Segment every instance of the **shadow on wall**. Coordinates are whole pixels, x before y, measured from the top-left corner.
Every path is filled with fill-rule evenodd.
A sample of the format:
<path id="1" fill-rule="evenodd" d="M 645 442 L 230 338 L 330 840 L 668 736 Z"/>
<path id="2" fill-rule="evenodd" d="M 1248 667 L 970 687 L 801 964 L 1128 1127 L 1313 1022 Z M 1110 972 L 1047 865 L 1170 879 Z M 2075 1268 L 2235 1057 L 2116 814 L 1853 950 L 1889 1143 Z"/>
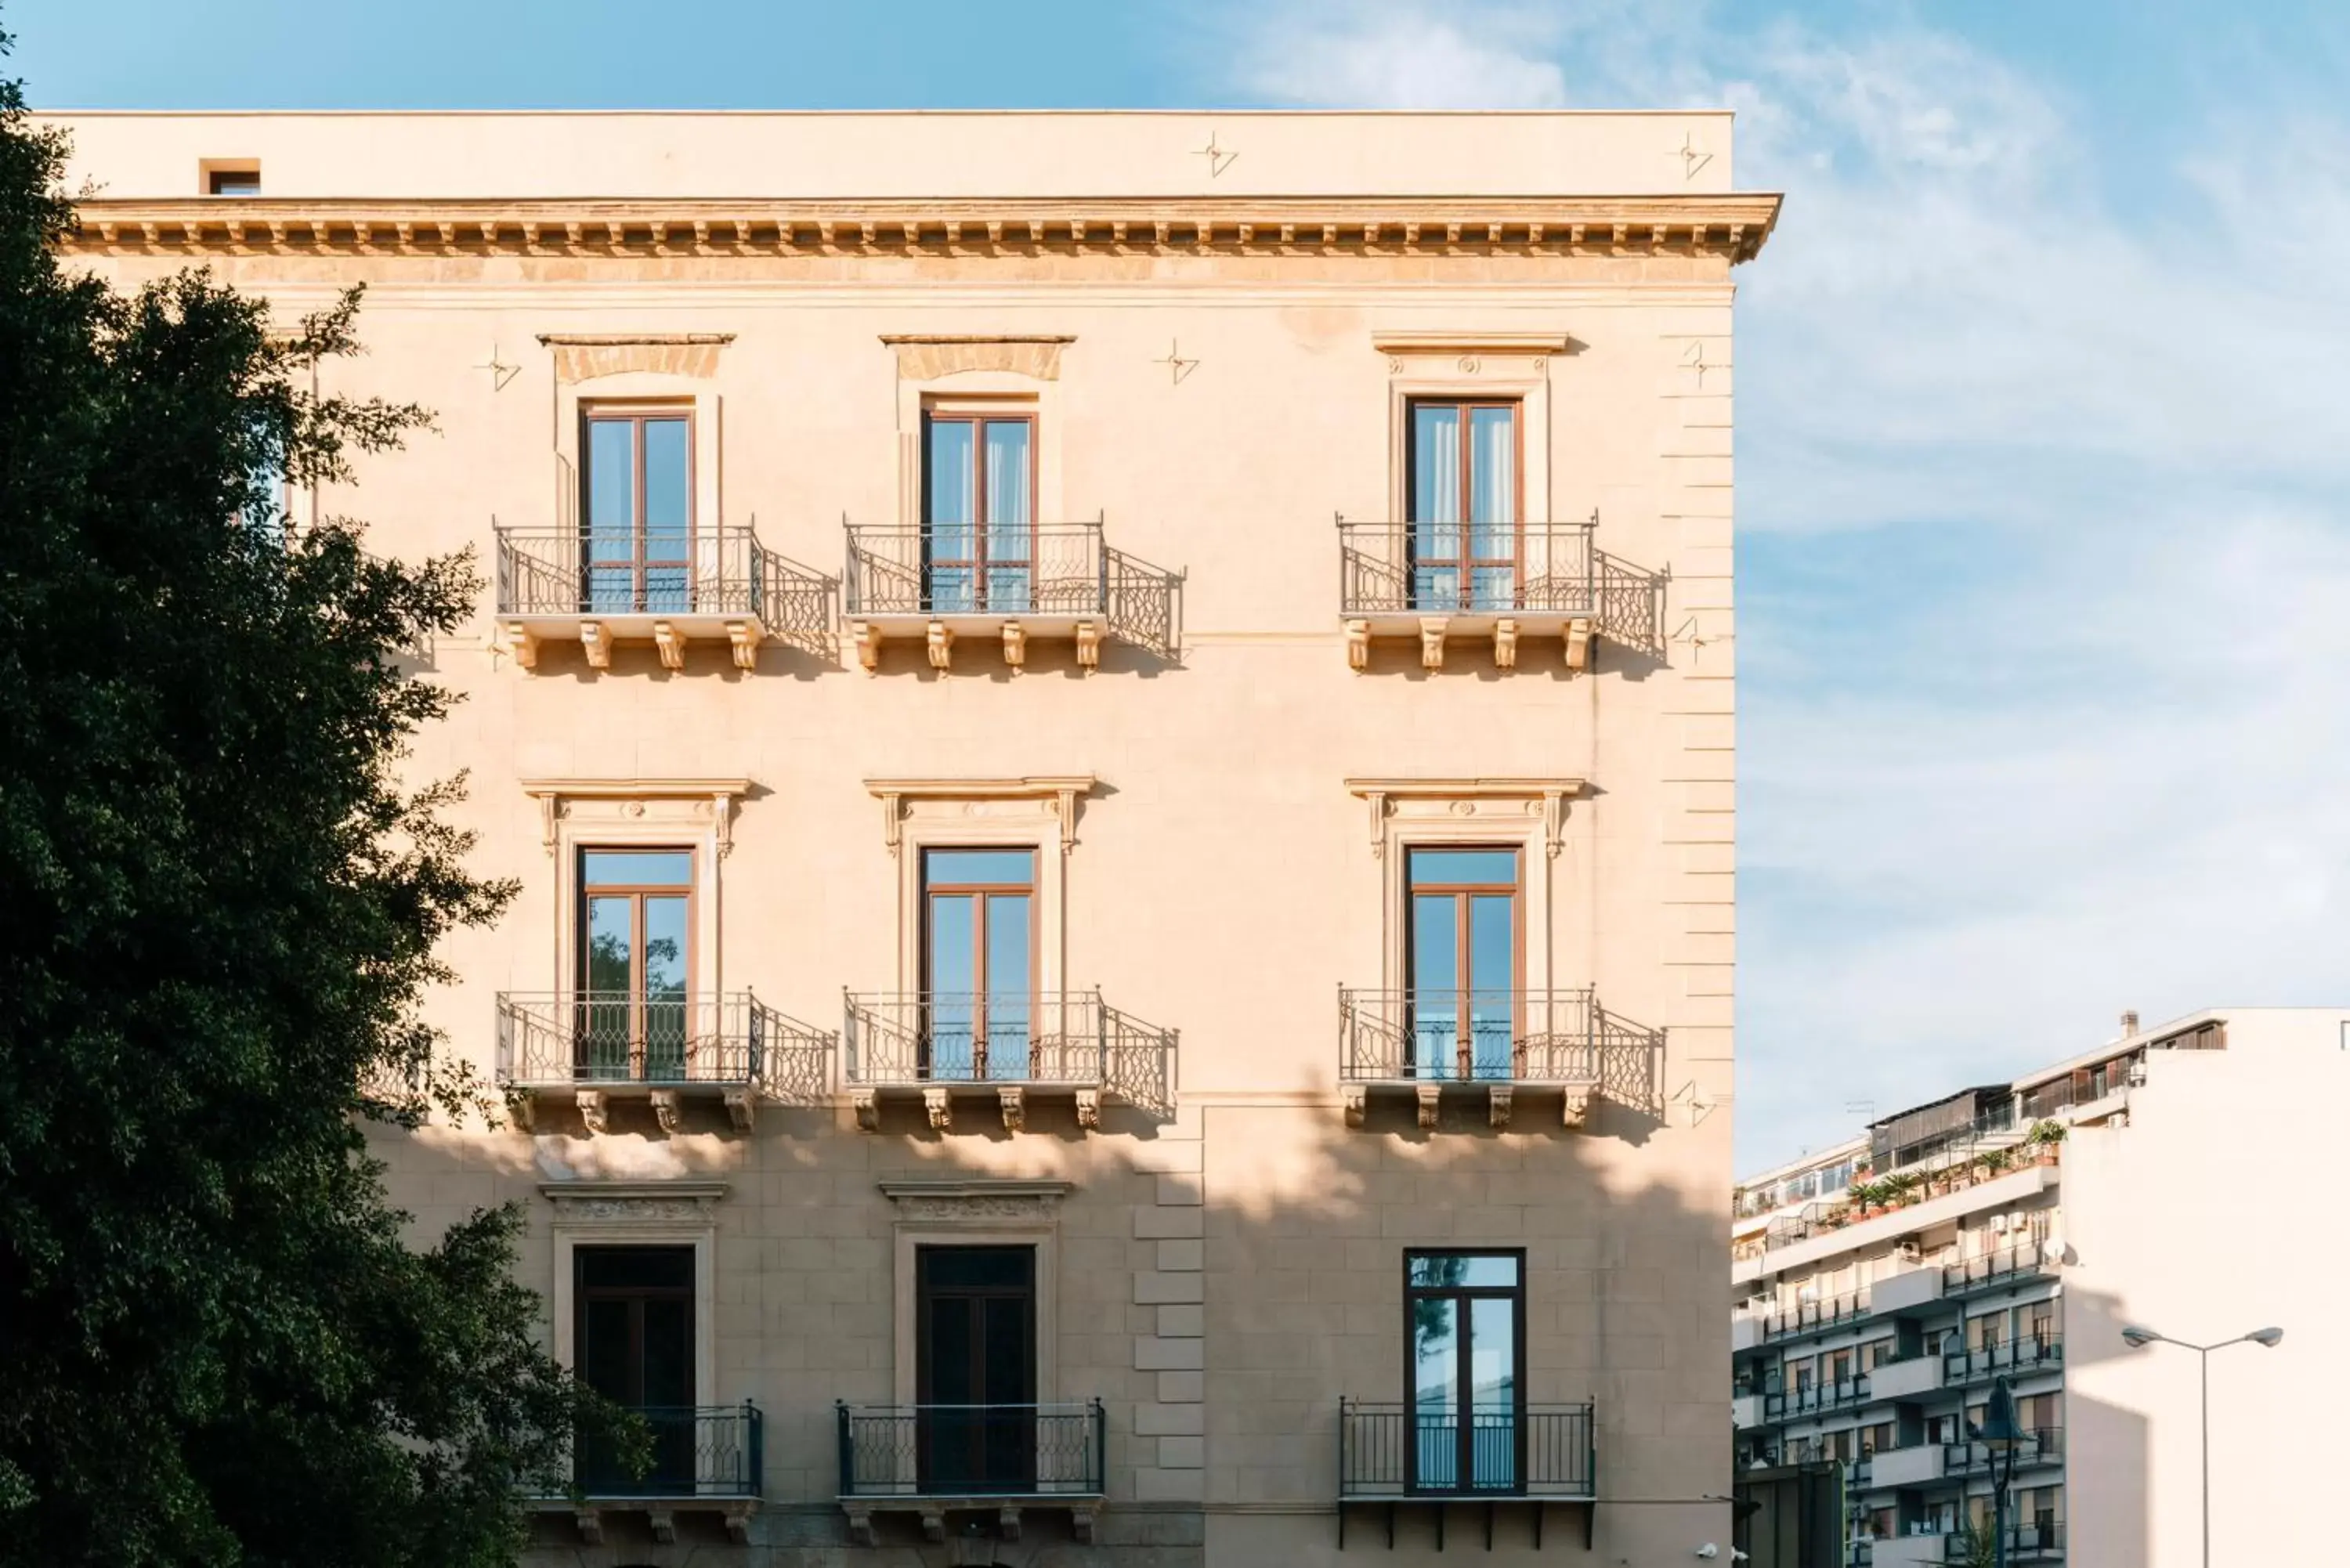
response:
<path id="1" fill-rule="evenodd" d="M 1482 1094 L 1446 1095 L 1434 1129 L 1419 1127 L 1410 1097 L 1374 1101 L 1364 1127 L 1347 1129 L 1336 1105 L 1209 1105 L 1166 1121 L 1113 1104 L 1089 1133 L 1063 1106 L 1031 1106 L 1027 1131 L 1011 1134 L 976 1105 L 944 1134 L 894 1106 L 877 1133 L 858 1133 L 846 1107 L 763 1106 L 750 1135 L 697 1120 L 674 1137 L 614 1116 L 609 1135 L 378 1131 L 372 1142 L 391 1165 L 393 1194 L 428 1232 L 481 1203 L 519 1200 L 532 1219 L 520 1267 L 526 1283 L 552 1288 L 549 1179 L 716 1179 L 716 1385 L 698 1403 L 757 1402 L 765 1424 L 764 1499 L 744 1548 L 730 1545 L 716 1517 L 679 1511 L 673 1543 L 652 1541 L 644 1513 L 614 1512 L 602 1547 L 587 1547 L 567 1512 L 546 1513 L 535 1526 L 532 1563 L 761 1563 L 764 1568 L 952 1563 L 1180 1565 L 1275 1562 L 1304 1568 L 1388 1552 L 1386 1502 L 1349 1504 L 1345 1551 L 1339 1549 L 1340 1400 L 1399 1403 L 1419 1359 L 1404 1295 L 1406 1251 L 1423 1247 L 1523 1252 L 1523 1363 L 1480 1363 L 1477 1378 L 1509 1372 L 1529 1407 L 1594 1404 L 1595 1544 L 1586 1554 L 1580 1504 L 1409 1503 L 1392 1511 L 1395 1551 L 1486 1550 L 1503 1560 L 1632 1563 L 1675 1561 L 1729 1539 L 1728 1117 L 1663 1100 L 1651 1058 L 1648 1106 L 1603 1101 L 1582 1131 L 1528 1116 L 1494 1128 Z M 946 1542 L 926 1545 L 911 1515 L 877 1515 L 878 1546 L 850 1548 L 839 1504 L 837 1405 L 895 1402 L 893 1204 L 879 1183 L 928 1177 L 1046 1179 L 1073 1184 L 1058 1209 L 1055 1398 L 1105 1405 L 1107 1497 L 1094 1544 L 1076 1542 L 1066 1510 L 1027 1509 L 1013 1541 L 992 1513 L 951 1517 Z"/>
<path id="2" fill-rule="evenodd" d="M 2064 1298 L 2066 1378 L 2065 1562 L 2076 1568 L 2143 1568 L 2150 1560 L 2150 1436 L 2146 1417 L 2085 1395 L 2079 1373 L 2116 1359 L 2147 1354 L 2128 1348 L 2120 1334 L 2129 1316 L 2119 1299 L 2106 1293 L 2076 1290 L 2067 1285 Z M 2175 1555 L 2188 1543 L 2168 1543 Z M 2191 1409 L 2180 1413 L 2193 1420 Z"/>

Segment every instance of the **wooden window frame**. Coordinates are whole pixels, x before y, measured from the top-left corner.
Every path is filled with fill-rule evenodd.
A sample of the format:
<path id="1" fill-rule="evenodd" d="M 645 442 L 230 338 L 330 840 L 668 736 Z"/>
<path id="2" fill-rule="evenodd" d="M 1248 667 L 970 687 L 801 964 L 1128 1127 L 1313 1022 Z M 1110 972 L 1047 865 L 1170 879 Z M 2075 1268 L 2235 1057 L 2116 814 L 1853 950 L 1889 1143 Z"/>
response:
<path id="1" fill-rule="evenodd" d="M 1459 604 L 1452 606 L 1414 605 L 1413 608 L 1471 613 L 1510 608 L 1523 597 L 1526 551 L 1525 457 L 1526 401 L 1523 396 L 1415 393 L 1405 400 L 1404 503 L 1405 533 L 1413 599 L 1418 601 L 1417 573 L 1426 566 L 1459 573 Z M 1423 562 L 1417 554 L 1418 530 L 1424 520 L 1417 518 L 1419 469 L 1418 418 L 1423 409 L 1454 409 L 1460 415 L 1458 520 L 1462 555 Z M 1506 409 L 1511 414 L 1513 439 L 1511 555 L 1507 559 L 1471 556 L 1471 512 L 1474 493 L 1472 410 Z M 1472 573 L 1481 568 L 1512 570 L 1511 606 L 1480 606 L 1476 602 Z"/>
<path id="2" fill-rule="evenodd" d="M 691 1054 L 693 998 L 697 993 L 698 936 L 702 865 L 700 852 L 690 844 L 615 844 L 591 840 L 572 847 L 574 895 L 573 915 L 575 994 L 581 999 L 595 993 L 589 984 L 588 948 L 593 937 L 589 911 L 593 897 L 626 897 L 631 899 L 632 981 L 629 993 L 629 1083 L 647 1082 L 648 1058 L 647 1002 L 642 978 L 645 920 L 643 899 L 648 896 L 676 896 L 681 884 L 591 883 L 588 879 L 588 857 L 598 853 L 639 855 L 683 854 L 688 857 L 687 881 L 681 885 L 685 898 L 685 945 L 680 963 L 686 979 L 687 1050 Z"/>
<path id="3" fill-rule="evenodd" d="M 592 559 L 594 476 L 592 431 L 599 423 L 632 425 L 631 556 L 627 563 L 630 608 L 610 614 L 650 614 L 647 584 L 650 572 L 675 570 L 682 575 L 689 609 L 693 597 L 695 562 L 701 540 L 699 491 L 699 410 L 691 400 L 581 400 L 577 406 L 577 520 L 582 604 L 592 607 L 595 601 L 591 589 L 598 576 L 618 576 L 619 564 L 600 568 Z M 683 424 L 686 439 L 684 554 L 678 560 L 652 560 L 647 556 L 645 424 L 658 421 L 674 421 Z"/>
<path id="4" fill-rule="evenodd" d="M 1027 898 L 1029 938 L 1027 999 L 1033 1052 L 1041 991 L 1042 893 L 1039 868 L 1042 845 L 942 843 L 919 846 L 916 868 L 919 898 L 917 969 L 923 1022 L 919 1070 L 927 1080 L 931 1070 L 930 1000 L 936 995 L 931 913 L 933 899 L 940 895 L 973 897 L 973 1083 L 998 1082 L 988 1076 L 987 983 L 989 942 L 985 904 L 989 895 L 1022 893 Z M 929 873 L 930 858 L 933 853 L 1027 854 L 1030 868 L 1026 883 L 931 883 Z"/>
<path id="5" fill-rule="evenodd" d="M 932 613 L 998 614 L 1005 613 L 988 604 L 987 574 L 993 566 L 1025 568 L 1030 577 L 1029 603 L 1033 603 L 1041 504 L 1040 421 L 1034 408 L 998 412 L 962 407 L 922 408 L 918 439 L 920 474 L 918 509 L 921 538 L 922 601 L 927 608 L 933 604 L 932 572 L 937 566 L 969 571 L 972 582 L 970 608 Z M 1019 562 L 996 562 L 987 552 L 991 521 L 984 466 L 984 430 L 991 423 L 1022 423 L 1027 427 L 1029 516 L 1026 520 L 1029 555 Z M 973 515 L 969 521 L 973 556 L 941 563 L 931 555 L 932 520 L 931 515 L 934 482 L 931 429 L 941 422 L 973 426 L 972 451 Z M 1026 613 L 1027 603 L 1008 613 Z"/>
<path id="6" fill-rule="evenodd" d="M 1405 1248 L 1401 1270 L 1403 1291 L 1402 1398 L 1406 1492 L 1427 1495 L 1511 1496 L 1525 1490 L 1528 1450 L 1527 1340 L 1529 1282 L 1526 1249 L 1489 1247 Z M 1419 1478 L 1418 1368 L 1414 1307 L 1419 1301 L 1443 1298 L 1466 1302 L 1476 1299 L 1506 1299 L 1513 1302 L 1513 1486 L 1482 1491 L 1474 1486 L 1473 1378 L 1463 1376 L 1473 1342 L 1470 1315 L 1465 1309 L 1460 1314 L 1457 1355 L 1464 1364 L 1455 1370 L 1460 1406 L 1456 1417 L 1455 1487 L 1423 1488 Z M 1516 1282 L 1510 1286 L 1419 1286 L 1411 1277 L 1417 1261 L 1440 1258 L 1511 1259 L 1516 1266 Z"/>
<path id="7" fill-rule="evenodd" d="M 699 1405 L 702 1394 L 697 1339 L 699 1331 L 697 1289 L 698 1256 L 691 1241 L 624 1241 L 583 1242 L 571 1248 L 573 1338 L 576 1355 L 585 1355 L 587 1314 L 592 1301 L 618 1298 L 639 1302 L 655 1298 L 686 1303 L 684 1363 L 693 1384 L 686 1406 Z M 590 1287 L 584 1278 L 590 1257 L 598 1251 L 664 1250 L 684 1253 L 688 1262 L 687 1283 L 675 1287 Z M 631 1315 L 631 1345 L 641 1386 L 644 1324 L 640 1311 Z"/>
<path id="8" fill-rule="evenodd" d="M 1512 1004 L 1511 1080 L 1522 1076 L 1527 985 L 1526 846 L 1522 843 L 1446 842 L 1408 842 L 1404 845 L 1402 936 L 1408 1036 L 1416 1050 L 1418 1039 L 1417 929 L 1416 902 L 1424 894 L 1433 897 L 1451 896 L 1455 902 L 1455 1008 L 1460 1009 L 1474 990 L 1471 952 L 1472 942 L 1470 900 L 1478 896 L 1491 896 L 1501 885 L 1490 883 L 1417 883 L 1413 859 L 1421 853 L 1509 853 L 1514 869 L 1510 888 L 1513 981 L 1508 989 Z M 1453 1065 L 1461 1082 L 1472 1082 L 1473 1046 L 1461 1013 L 1456 1010 L 1454 1026 L 1457 1059 Z"/>

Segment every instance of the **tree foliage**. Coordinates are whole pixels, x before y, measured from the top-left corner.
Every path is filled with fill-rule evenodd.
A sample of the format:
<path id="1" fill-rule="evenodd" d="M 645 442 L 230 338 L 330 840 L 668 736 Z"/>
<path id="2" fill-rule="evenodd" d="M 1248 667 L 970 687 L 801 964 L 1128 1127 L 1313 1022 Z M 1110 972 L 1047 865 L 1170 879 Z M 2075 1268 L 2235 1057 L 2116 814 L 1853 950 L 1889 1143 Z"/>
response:
<path id="1" fill-rule="evenodd" d="M 366 1150 L 362 1117 L 415 1118 L 414 1084 L 454 1102 L 470 1090 L 432 1067 L 434 1040 L 416 1011 L 444 932 L 493 919 L 511 891 L 466 872 L 467 838 L 439 819 L 458 783 L 411 789 L 399 772 L 407 739 L 451 702 L 406 652 L 458 625 L 479 585 L 465 557 L 406 566 L 363 553 L 353 524 L 285 525 L 281 489 L 349 480 L 352 456 L 386 452 L 426 421 L 416 408 L 317 393 L 312 368 L 354 350 L 355 295 L 280 337 L 261 305 L 193 271 L 122 296 L 61 262 L 63 144 L 0 87 L 0 1563 L 465 1565 L 509 1562 L 524 1535 L 515 1481 L 559 1464 L 584 1405 L 572 1382 L 533 1342 L 539 1302 L 513 1280 L 514 1211 L 480 1212 L 427 1250 L 411 1250 Z"/>

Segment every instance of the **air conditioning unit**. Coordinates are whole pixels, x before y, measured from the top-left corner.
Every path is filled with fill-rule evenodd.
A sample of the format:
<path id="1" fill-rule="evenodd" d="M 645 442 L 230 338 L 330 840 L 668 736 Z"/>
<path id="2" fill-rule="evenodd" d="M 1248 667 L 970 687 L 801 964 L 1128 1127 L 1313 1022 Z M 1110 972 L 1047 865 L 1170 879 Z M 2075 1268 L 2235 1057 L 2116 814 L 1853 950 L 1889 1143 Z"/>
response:
<path id="1" fill-rule="evenodd" d="M 2005 1233 L 2010 1228 L 2011 1221 L 2010 1216 L 2004 1213 L 2000 1213 L 1990 1216 L 1987 1228 L 1993 1233 Z"/>
<path id="2" fill-rule="evenodd" d="M 1816 1303 L 1820 1295 L 1819 1286 L 1814 1283 L 1807 1283 L 1798 1288 L 1796 1294 L 1798 1302 L 1808 1304 Z"/>
<path id="3" fill-rule="evenodd" d="M 1916 1263 L 1922 1261 L 1922 1247 L 1917 1241 L 1902 1242 L 1898 1249 L 1898 1254 L 1903 1262 Z"/>

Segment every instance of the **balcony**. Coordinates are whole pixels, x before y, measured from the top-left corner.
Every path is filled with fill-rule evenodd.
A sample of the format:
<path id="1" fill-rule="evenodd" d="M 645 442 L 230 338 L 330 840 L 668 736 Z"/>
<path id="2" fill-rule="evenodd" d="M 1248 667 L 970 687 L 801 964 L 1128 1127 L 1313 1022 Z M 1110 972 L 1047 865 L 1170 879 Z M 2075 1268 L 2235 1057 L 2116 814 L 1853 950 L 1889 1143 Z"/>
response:
<path id="1" fill-rule="evenodd" d="M 848 524 L 844 601 L 859 662 L 868 672 L 879 670 L 885 641 L 920 642 L 932 669 L 950 670 L 957 642 L 975 638 L 997 645 L 1008 670 L 1024 669 L 1031 639 L 1069 642 L 1078 670 L 1097 670 L 1105 639 L 1115 638 L 1171 662 L 1179 651 L 1180 574 L 1168 572 L 1107 545 L 1102 521 L 980 529 Z"/>
<path id="2" fill-rule="evenodd" d="M 1596 520 L 1565 524 L 1485 524 L 1350 521 L 1340 517 L 1341 614 L 1346 623 L 1349 665 L 1366 670 L 1374 639 L 1417 638 L 1424 669 L 1440 670 L 1449 639 L 1487 639 L 1497 668 L 1513 669 L 1520 639 L 1528 637 L 1561 637 L 1567 669 L 1583 670 L 1600 610 L 1599 556 L 1594 546 Z"/>
<path id="3" fill-rule="evenodd" d="M 1946 1542 L 1941 1532 L 1922 1530 L 1918 1532 L 1883 1537 L 1874 1541 L 1873 1568 L 1939 1568 L 1946 1561 Z"/>
<path id="4" fill-rule="evenodd" d="M 2029 1430 L 2014 1451 L 2014 1469 L 2020 1472 L 2064 1463 L 2064 1428 L 2043 1428 Z M 1943 1473 L 1949 1476 L 1983 1476 L 2005 1466 L 2005 1460 L 1978 1439 L 1944 1445 Z"/>
<path id="5" fill-rule="evenodd" d="M 1939 1303 L 1943 1292 L 1943 1272 L 1938 1264 L 1909 1269 L 1872 1282 L 1871 1292 L 1873 1310 L 1881 1314 L 1906 1314 L 1924 1311 Z"/>
<path id="6" fill-rule="evenodd" d="M 1601 1012 L 1590 989 L 1535 992 L 1377 991 L 1341 987 L 1339 996 L 1341 1037 L 1339 1073 L 1347 1126 L 1362 1127 L 1373 1092 L 1408 1093 L 1415 1096 L 1419 1126 L 1435 1127 L 1441 1099 L 1448 1090 L 1483 1096 L 1492 1126 L 1508 1126 L 1517 1096 L 1524 1091 L 1560 1095 L 1564 1126 L 1581 1127 L 1602 1087 Z"/>
<path id="7" fill-rule="evenodd" d="M 1105 1003 L 1098 990 L 1020 995 L 933 992 L 848 993 L 842 1057 L 858 1125 L 878 1131 L 884 1097 L 919 1097 L 933 1130 L 949 1130 L 957 1096 L 993 1096 L 1007 1130 L 1023 1130 L 1031 1098 L 1066 1097 L 1081 1129 L 1098 1129 L 1103 1105 L 1120 1100 L 1158 1115 L 1170 1108 L 1176 1033 L 1153 1026 Z"/>
<path id="8" fill-rule="evenodd" d="M 1749 1391 L 1733 1395 L 1731 1408 L 1733 1429 L 1744 1429 L 1758 1426 L 1763 1423 L 1763 1395 Z"/>
<path id="9" fill-rule="evenodd" d="M 761 1096 L 801 1098 L 822 1093 L 834 1037 L 775 1012 L 749 992 L 654 994 L 591 991 L 498 994 L 495 1079 L 519 1125 L 535 1127 L 538 1103 L 544 1096 L 568 1096 L 590 1132 L 606 1133 L 614 1100 L 644 1098 L 665 1133 L 682 1131 L 687 1101 L 718 1100 L 738 1130 L 749 1131 Z"/>
<path id="10" fill-rule="evenodd" d="M 2035 1372 L 2058 1372 L 2064 1365 L 2062 1335 L 2031 1337 L 1983 1348 L 1947 1352 L 1943 1357 L 1946 1384 L 1955 1386 L 1986 1382 L 2000 1375 L 2028 1376 Z"/>
<path id="11" fill-rule="evenodd" d="M 1942 1266 L 1942 1294 L 1947 1298 L 2020 1282 L 2026 1277 L 2054 1272 L 2055 1265 L 2044 1256 L 2042 1243 L 2032 1241 Z"/>
<path id="12" fill-rule="evenodd" d="M 848 1519 L 852 1542 L 868 1546 L 878 1544 L 876 1513 L 915 1514 L 925 1541 L 942 1542 L 951 1510 L 993 1512 L 1002 1539 L 1019 1540 L 1023 1508 L 1047 1506 L 1069 1509 L 1076 1541 L 1091 1544 L 1105 1485 L 1107 1443 L 1104 1407 L 1098 1400 L 1084 1404 L 957 1406 L 836 1406 L 840 1503 Z"/>
<path id="13" fill-rule="evenodd" d="M 1400 1402 L 1376 1403 L 1342 1399 L 1339 1411 L 1339 1546 L 1344 1547 L 1347 1508 L 1361 1503 L 1386 1504 L 1388 1538 L 1392 1544 L 1397 1505 L 1472 1502 L 1531 1504 L 1534 1545 L 1540 1546 L 1545 1503 L 1582 1505 L 1588 1551 L 1596 1491 L 1595 1410 L 1590 1403 L 1530 1406 L 1519 1410 L 1472 1414 L 1465 1442 L 1457 1414 L 1410 1411 Z M 1440 1549 L 1444 1527 L 1444 1508 L 1433 1511 Z M 1490 1509 L 1485 1521 L 1489 1546 L 1493 1524 Z"/>
<path id="14" fill-rule="evenodd" d="M 1943 1386 L 1943 1368 L 1940 1357 L 1921 1354 L 1879 1364 L 1870 1373 L 1874 1398 L 1880 1401 L 1909 1399 L 1939 1390 Z"/>
<path id="15" fill-rule="evenodd" d="M 700 641 L 729 648 L 738 669 L 755 670 L 760 649 L 771 636 L 806 637 L 828 624 L 831 583 L 764 549 L 752 527 L 738 524 L 664 535 L 614 536 L 573 528 L 496 529 L 496 613 L 501 641 L 521 669 L 536 670 L 545 640 L 577 641 L 591 670 L 608 670 L 615 645 L 650 642 L 665 669 L 682 670 L 687 646 Z"/>
<path id="16" fill-rule="evenodd" d="M 1804 1302 L 1763 1314 L 1761 1320 L 1763 1342 L 1773 1343 L 1856 1324 L 1873 1314 L 1871 1297 L 1867 1292 L 1854 1292 L 1820 1301 Z"/>
<path id="17" fill-rule="evenodd" d="M 1773 1422 L 1822 1413 L 1867 1402 L 1871 1397 L 1870 1377 L 1862 1376 L 1807 1385 L 1790 1391 L 1770 1390 L 1763 1395 L 1763 1419 Z"/>
<path id="18" fill-rule="evenodd" d="M 646 1407 L 632 1412 L 650 1428 L 651 1463 L 643 1475 L 630 1474 L 601 1441 L 582 1438 L 575 1453 L 571 1474 L 545 1479 L 531 1493 L 531 1506 L 538 1512 L 571 1512 L 585 1543 L 603 1544 L 605 1516 L 616 1512 L 643 1513 L 657 1542 L 674 1542 L 676 1515 L 685 1511 L 721 1515 L 733 1541 L 747 1544 L 749 1519 L 760 1507 L 764 1472 L 763 1415 L 751 1400 L 738 1406 Z"/>
<path id="19" fill-rule="evenodd" d="M 1934 1443 L 1914 1443 L 1908 1446 L 1877 1449 L 1872 1458 L 1873 1486 L 1879 1488 L 1917 1486 L 1942 1479 L 1945 1455 L 1944 1445 Z"/>

